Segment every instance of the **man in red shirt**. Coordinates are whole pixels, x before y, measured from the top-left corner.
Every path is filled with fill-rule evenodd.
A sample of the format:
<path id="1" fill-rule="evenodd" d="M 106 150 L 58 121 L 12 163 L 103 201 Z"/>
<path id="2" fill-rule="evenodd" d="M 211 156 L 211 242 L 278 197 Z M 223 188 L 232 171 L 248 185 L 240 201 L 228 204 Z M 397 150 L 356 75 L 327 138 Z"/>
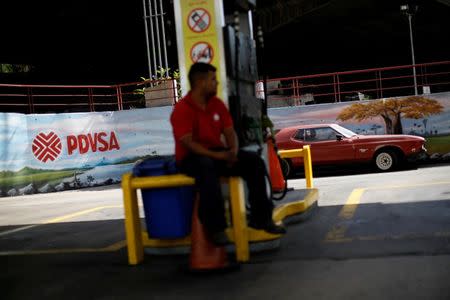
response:
<path id="1" fill-rule="evenodd" d="M 216 78 L 216 68 L 210 64 L 202 63 L 194 63 L 191 68 L 188 75 L 191 88 L 190 92 L 180 101 L 176 104 L 171 115 L 171 121 L 175 142 L 175 157 L 182 172 L 195 178 L 199 194 L 199 218 L 209 234 L 213 242 L 220 245 L 226 244 L 228 240 L 224 231 L 227 225 L 225 219 L 224 202 L 221 191 L 220 176 L 240 176 L 246 181 L 249 192 L 250 213 L 250 221 L 249 226 L 276 234 L 281 234 L 287 232 L 283 226 L 275 224 L 272 218 L 273 204 L 267 195 L 267 184 L 265 178 L 266 171 L 264 162 L 260 156 L 253 152 L 239 150 L 231 116 L 223 101 L 216 97 L 218 82 Z M 221 140 L 223 135 L 225 143 Z"/>

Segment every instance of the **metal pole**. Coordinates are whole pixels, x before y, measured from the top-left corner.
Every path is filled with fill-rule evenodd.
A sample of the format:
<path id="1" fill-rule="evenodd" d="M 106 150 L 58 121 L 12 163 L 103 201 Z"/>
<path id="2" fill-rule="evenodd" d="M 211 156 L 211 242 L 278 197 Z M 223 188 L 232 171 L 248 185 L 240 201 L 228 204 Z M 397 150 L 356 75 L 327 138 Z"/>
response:
<path id="1" fill-rule="evenodd" d="M 94 112 L 94 107 L 92 88 L 88 88 L 88 96 L 89 108 L 90 112 Z"/>
<path id="2" fill-rule="evenodd" d="M 341 102 L 341 96 L 340 85 L 339 74 L 336 73 L 337 88 L 338 90 L 338 102 Z"/>
<path id="3" fill-rule="evenodd" d="M 30 87 L 28 87 L 27 90 L 28 101 L 29 113 L 34 113 L 34 109 L 33 96 L 32 88 Z"/>
<path id="4" fill-rule="evenodd" d="M 162 67 L 161 50 L 160 36 L 159 29 L 158 13 L 157 4 L 156 0 L 154 0 L 155 12 L 156 12 L 155 17 L 156 15 L 156 31 L 157 37 L 158 51 L 159 67 Z M 161 73 L 160 75 L 162 75 Z"/>
<path id="5" fill-rule="evenodd" d="M 414 86 L 415 94 L 417 97 L 418 93 L 417 83 L 416 72 L 415 59 L 413 42 L 412 25 L 412 14 L 408 14 L 409 26 L 410 35 L 411 51 L 413 68 L 413 72 Z"/>
<path id="6" fill-rule="evenodd" d="M 383 98 L 383 89 L 382 80 L 382 76 L 381 71 L 378 71 L 379 77 L 379 82 L 380 94 L 380 98 Z"/>
<path id="7" fill-rule="evenodd" d="M 150 27 L 152 43 L 153 60 L 154 74 L 157 74 L 156 70 L 157 66 L 156 61 L 155 44 L 153 32 L 154 32 L 153 25 L 153 12 L 151 2 L 151 0 L 148 0 L 149 8 L 149 12 L 150 12 L 149 16 L 150 20 Z M 151 79 L 153 79 L 152 77 Z"/>
<path id="8" fill-rule="evenodd" d="M 168 63 L 167 54 L 166 44 L 165 31 L 164 14 L 162 0 L 160 0 L 161 15 L 162 33 L 163 46 L 164 56 L 164 60 L 166 71 L 166 76 L 168 79 L 169 75 Z"/>
<path id="9" fill-rule="evenodd" d="M 148 33 L 148 28 L 147 17 L 148 19 L 147 13 L 147 9 L 145 4 L 145 0 L 143 0 L 144 19 L 145 27 L 145 32 L 146 42 L 147 50 L 146 48 L 147 54 L 148 67 L 149 75 L 150 80 L 152 77 L 151 64 L 150 49 Z"/>
<path id="10" fill-rule="evenodd" d="M 336 75 L 333 75 L 333 80 L 334 96 L 334 102 L 337 102 L 337 86 L 336 79 Z"/>

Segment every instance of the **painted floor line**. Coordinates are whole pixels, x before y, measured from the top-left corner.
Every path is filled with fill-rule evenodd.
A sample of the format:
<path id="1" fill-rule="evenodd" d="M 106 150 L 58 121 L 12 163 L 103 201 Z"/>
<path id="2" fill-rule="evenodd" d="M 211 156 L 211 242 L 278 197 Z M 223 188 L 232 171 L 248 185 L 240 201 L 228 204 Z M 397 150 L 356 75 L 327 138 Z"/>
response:
<path id="1" fill-rule="evenodd" d="M 55 254 L 67 254 L 84 253 L 107 252 L 114 252 L 126 247 L 126 240 L 123 240 L 106 247 L 100 248 L 77 248 L 55 249 L 33 250 L 26 251 L 28 250 L 8 251 L 0 251 L 0 256 L 8 256 L 31 255 Z"/>
<path id="2" fill-rule="evenodd" d="M 40 226 L 48 224 L 51 224 L 56 223 L 70 219 L 83 215 L 108 208 L 118 208 L 123 207 L 120 205 L 111 205 L 107 206 L 101 206 L 81 211 L 66 215 L 59 217 L 46 220 L 39 224 L 30 225 L 21 227 L 6 231 L 2 232 L 0 232 L 0 237 L 13 233 L 14 233 L 26 230 Z"/>
<path id="3" fill-rule="evenodd" d="M 364 188 L 357 188 L 352 191 L 345 204 L 340 211 L 338 216 L 341 221 L 345 220 L 349 220 L 353 217 L 358 206 L 361 198 L 365 190 Z M 325 238 L 326 241 L 330 240 L 343 239 L 348 228 L 348 224 L 342 223 L 343 224 L 338 224 L 334 226 L 327 234 Z"/>
<path id="4" fill-rule="evenodd" d="M 435 238 L 450 237 L 450 232 L 436 232 L 432 234 L 415 234 L 415 233 L 400 235 L 383 235 L 365 236 L 345 237 L 341 237 L 333 239 L 325 239 L 325 242 L 330 243 L 345 243 L 357 241 L 378 241 L 385 240 L 383 241 L 392 240 L 401 240 L 424 239 L 430 239 Z"/>
<path id="5" fill-rule="evenodd" d="M 383 186 L 379 186 L 367 187 L 364 189 L 369 190 L 390 189 L 398 189 L 415 187 L 419 187 L 435 185 L 450 185 L 450 181 L 444 181 L 440 182 L 436 182 L 422 183 L 418 183 L 405 185 L 401 185 Z"/>
<path id="6" fill-rule="evenodd" d="M 58 223 L 59 222 L 70 219 L 93 212 L 101 210 L 108 208 L 119 208 L 123 206 L 119 205 L 110 205 L 108 206 L 103 206 L 97 207 L 90 209 L 85 210 L 70 214 L 44 221 L 44 224 Z"/>
<path id="7" fill-rule="evenodd" d="M 0 237 L 3 236 L 17 232 L 18 232 L 32 228 L 39 226 L 40 225 L 30 225 L 22 227 L 21 227 L 6 231 L 2 232 L 0 232 Z"/>
<path id="8" fill-rule="evenodd" d="M 327 242 L 349 242 L 355 239 L 344 237 L 349 225 L 341 221 L 344 221 L 352 219 L 359 204 L 362 196 L 365 191 L 369 190 L 392 189 L 397 189 L 426 186 L 439 185 L 450 185 L 450 181 L 442 181 L 440 182 L 419 183 L 404 185 L 380 186 L 379 187 L 375 186 L 371 187 L 361 188 L 354 189 L 348 198 L 346 202 L 339 213 L 339 220 L 338 224 L 334 225 L 326 235 L 324 240 Z M 367 240 L 373 240 L 378 238 L 376 237 L 362 237 L 362 239 Z"/>
<path id="9" fill-rule="evenodd" d="M 358 189 L 354 189 L 348 198 L 345 204 L 341 210 L 339 214 L 339 218 L 347 220 L 352 219 L 358 206 L 360 202 L 361 197 L 365 190 L 366 189 L 360 188 L 356 188 Z"/>

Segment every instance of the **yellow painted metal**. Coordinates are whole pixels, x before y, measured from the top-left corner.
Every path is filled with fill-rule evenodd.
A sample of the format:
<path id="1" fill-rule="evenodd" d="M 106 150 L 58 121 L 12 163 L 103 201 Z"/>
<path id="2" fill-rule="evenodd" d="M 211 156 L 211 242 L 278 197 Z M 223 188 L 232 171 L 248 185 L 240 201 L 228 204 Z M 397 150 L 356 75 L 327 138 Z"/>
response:
<path id="1" fill-rule="evenodd" d="M 138 207 L 136 190 L 132 186 L 132 175 L 128 173 L 123 175 L 122 180 L 122 187 L 124 203 L 125 219 L 125 227 L 126 237 L 128 249 L 128 258 L 129 264 L 134 265 L 138 264 L 143 261 L 143 254 L 144 256 L 141 234 L 141 226 L 139 216 L 139 212 Z"/>
<path id="2" fill-rule="evenodd" d="M 303 154 L 304 150 L 299 148 L 299 149 L 281 150 L 278 151 L 279 154 L 281 158 L 290 158 L 303 157 L 304 153 Z"/>
<path id="3" fill-rule="evenodd" d="M 246 212 L 245 203 L 244 190 L 242 180 L 240 177 L 230 177 L 230 196 L 232 216 L 233 226 L 233 236 L 236 248 L 236 257 L 237 261 L 244 262 L 249 261 L 249 250 L 247 228 Z"/>
<path id="4" fill-rule="evenodd" d="M 128 249 L 128 260 L 130 265 L 136 265 L 143 261 L 144 255 L 144 246 L 155 247 L 170 247 L 188 245 L 190 244 L 190 237 L 183 239 L 166 240 L 154 239 L 149 239 L 147 235 L 142 234 L 137 199 L 137 189 L 144 188 L 158 188 L 175 187 L 191 185 L 195 183 L 194 179 L 185 175 L 180 174 L 146 177 L 133 177 L 130 173 L 122 175 L 122 186 L 124 201 L 126 238 Z"/>
<path id="5" fill-rule="evenodd" d="M 258 230 L 250 227 L 246 227 L 245 234 L 248 238 L 248 242 L 259 242 L 273 240 L 278 239 L 283 235 L 275 234 L 271 234 L 266 232 L 262 230 Z M 229 227 L 231 228 L 227 228 L 226 232 L 230 241 L 234 242 L 235 243 L 236 242 L 234 236 L 234 227 Z M 245 262 L 243 261 L 241 260 L 241 262 Z"/>
<path id="6" fill-rule="evenodd" d="M 313 178 L 312 167 L 311 152 L 310 147 L 309 145 L 305 145 L 304 147 L 303 145 L 304 153 L 304 168 L 306 183 L 306 187 L 309 188 L 313 188 Z"/>
<path id="7" fill-rule="evenodd" d="M 195 181 L 194 178 L 181 174 L 176 174 L 172 175 L 167 175 L 147 177 L 136 177 L 132 179 L 131 183 L 131 187 L 135 189 L 142 188 L 142 189 L 147 188 L 149 189 L 154 188 L 165 188 L 174 187 L 187 186 L 194 185 Z"/>
<path id="8" fill-rule="evenodd" d="M 274 234 L 268 233 L 262 230 L 252 229 L 254 228 L 249 227 L 248 230 L 248 237 L 250 242 L 259 242 L 273 240 L 278 239 L 282 237 L 282 235 L 278 234 Z"/>
<path id="9" fill-rule="evenodd" d="M 188 246 L 191 244 L 191 240 L 190 236 L 184 237 L 186 238 L 172 239 L 153 239 L 148 237 L 148 233 L 145 231 L 141 231 L 142 237 L 142 242 L 144 247 L 151 247 L 160 248 L 173 247 Z"/>
<path id="10" fill-rule="evenodd" d="M 306 145 L 301 149 L 279 150 L 278 153 L 281 158 L 290 158 L 303 157 L 304 161 L 304 167 L 306 183 L 306 187 L 309 188 L 313 188 L 313 177 L 312 168 L 311 153 L 310 146 Z"/>
<path id="11" fill-rule="evenodd" d="M 273 215 L 273 218 L 275 222 L 281 221 L 287 217 L 304 212 L 312 205 L 317 201 L 318 197 L 318 190 L 313 188 L 307 190 L 307 194 L 304 199 L 283 204 L 275 208 Z"/>
<path id="12" fill-rule="evenodd" d="M 185 246 L 190 244 L 190 237 L 179 239 L 166 240 L 149 238 L 146 232 L 141 232 L 139 213 L 137 205 L 137 199 L 136 190 L 140 188 L 161 188 L 193 185 L 195 182 L 193 178 L 181 174 L 146 177 L 132 177 L 131 174 L 124 174 L 122 181 L 122 186 L 124 197 L 125 219 L 125 223 L 127 239 L 129 264 L 139 264 L 143 259 L 143 247 L 168 247 Z M 233 225 L 233 238 L 236 242 L 236 257 L 238 261 L 244 262 L 249 260 L 249 252 L 245 202 L 243 185 L 241 177 L 230 177 L 230 198 L 232 211 Z"/>
<path id="13" fill-rule="evenodd" d="M 169 175 L 146 177 L 134 177 L 130 174 L 124 174 L 122 180 L 122 187 L 124 200 L 125 220 L 126 241 L 128 248 L 128 256 L 129 264 L 134 265 L 138 264 L 143 261 L 144 246 L 151 247 L 167 247 L 186 246 L 190 244 L 190 237 L 179 239 L 164 240 L 149 238 L 146 232 L 142 232 L 141 227 L 137 199 L 137 189 L 145 189 L 174 187 L 194 185 L 194 179 L 182 174 Z M 231 212 L 234 227 L 227 229 L 227 233 L 236 246 L 236 259 L 241 262 L 245 262 L 249 260 L 249 242 L 254 242 L 272 240 L 280 238 L 280 235 L 269 234 L 261 230 L 257 230 L 247 227 L 246 213 L 244 191 L 241 177 L 229 177 Z M 311 156 L 309 146 L 304 146 L 303 149 L 283 150 L 279 152 L 281 157 L 288 158 L 303 156 L 304 160 L 306 185 L 309 189 L 308 195 L 304 199 L 279 206 L 274 211 L 273 217 L 275 222 L 279 222 L 289 216 L 306 211 L 318 198 L 318 193 L 317 189 L 313 189 L 312 176 Z"/>

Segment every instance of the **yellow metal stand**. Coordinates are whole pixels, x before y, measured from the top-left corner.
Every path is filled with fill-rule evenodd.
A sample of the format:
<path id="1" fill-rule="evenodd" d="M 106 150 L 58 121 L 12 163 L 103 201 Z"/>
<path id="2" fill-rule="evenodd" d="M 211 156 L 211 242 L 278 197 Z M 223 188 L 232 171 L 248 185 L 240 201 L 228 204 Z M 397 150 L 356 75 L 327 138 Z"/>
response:
<path id="1" fill-rule="evenodd" d="M 313 188 L 313 183 L 312 166 L 310 145 L 306 145 L 301 149 L 281 150 L 277 151 L 281 158 L 290 158 L 303 157 L 304 161 L 304 168 L 306 183 L 306 187 L 309 188 Z"/>
<path id="2" fill-rule="evenodd" d="M 138 264 L 143 261 L 143 251 L 144 247 L 168 247 L 185 246 L 190 244 L 190 237 L 179 239 L 166 240 L 158 239 L 149 239 L 146 232 L 142 232 L 137 201 L 137 189 L 143 189 L 175 187 L 185 186 L 194 184 L 194 179 L 182 174 L 145 177 L 133 177 L 130 173 L 123 175 L 122 185 L 124 200 L 126 237 L 128 248 L 128 256 L 129 264 L 134 265 Z M 229 232 L 230 238 L 235 242 L 236 248 L 236 259 L 243 262 L 249 260 L 249 254 L 246 213 L 244 199 L 244 191 L 241 178 L 237 177 L 229 177 L 230 195 L 230 199 L 232 214 L 233 226 Z"/>
<path id="3" fill-rule="evenodd" d="M 145 177 L 134 177 L 129 173 L 123 175 L 122 182 L 122 187 L 124 200 L 126 240 L 128 248 L 128 260 L 130 265 L 135 265 L 141 263 L 144 258 L 144 247 L 153 247 L 157 248 L 186 246 L 190 245 L 190 237 L 179 239 L 164 240 L 148 238 L 148 233 L 142 231 L 137 200 L 137 189 L 144 189 L 177 187 L 194 185 L 194 179 L 182 174 Z M 239 177 L 229 177 L 231 215 L 233 227 L 227 229 L 227 233 L 230 239 L 234 242 L 237 262 L 245 262 L 249 260 L 249 242 L 258 242 L 272 240 L 280 238 L 282 236 L 267 233 L 261 230 L 257 230 L 247 227 L 244 191 L 242 179 Z M 276 222 L 280 222 L 286 217 L 301 213 L 307 210 L 318 199 L 318 193 L 317 189 L 313 189 L 311 159 L 309 146 L 306 146 L 302 149 L 289 150 L 279 151 L 280 156 L 285 158 L 303 156 L 305 168 L 306 185 L 309 191 L 305 199 L 300 199 L 296 201 L 281 205 L 275 209 L 273 217 Z"/>

